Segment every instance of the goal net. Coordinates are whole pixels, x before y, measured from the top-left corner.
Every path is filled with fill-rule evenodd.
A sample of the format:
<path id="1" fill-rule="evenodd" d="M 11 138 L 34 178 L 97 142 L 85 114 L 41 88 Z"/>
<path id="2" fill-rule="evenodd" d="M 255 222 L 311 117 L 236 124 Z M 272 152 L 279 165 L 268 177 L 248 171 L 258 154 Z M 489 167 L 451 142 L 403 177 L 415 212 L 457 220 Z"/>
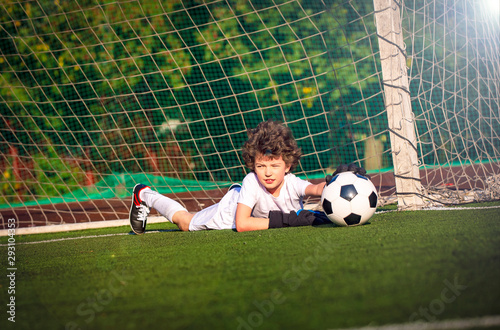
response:
<path id="1" fill-rule="evenodd" d="M 412 195 L 419 201 L 417 207 L 500 199 L 500 101 L 499 17 L 498 2 L 485 0 L 340 1 L 298 0 L 7 0 L 0 2 L 0 190 L 0 213 L 4 229 L 9 218 L 15 218 L 22 227 L 128 218 L 131 188 L 139 181 L 179 201 L 193 212 L 217 202 L 232 182 L 240 182 L 247 172 L 239 152 L 249 130 L 265 119 L 280 120 L 291 128 L 304 154 L 296 174 L 311 181 L 320 181 L 338 165 L 354 162 L 368 170 L 380 194 L 380 205 L 397 202 L 400 208 L 416 208 L 397 197 Z M 398 184 L 399 179 L 408 179 L 417 184 Z M 396 58 L 400 66 L 386 65 Z M 397 117 L 400 110 L 407 114 Z"/>
<path id="2" fill-rule="evenodd" d="M 432 202 L 456 204 L 474 201 L 498 200 L 500 196 L 500 178 L 499 174 L 500 142 L 500 2 L 487 0 L 476 1 L 447 0 L 443 1 L 405 1 L 403 22 L 410 81 L 410 91 L 418 139 L 419 166 L 422 170 L 422 180 L 425 184 L 425 195 Z"/>

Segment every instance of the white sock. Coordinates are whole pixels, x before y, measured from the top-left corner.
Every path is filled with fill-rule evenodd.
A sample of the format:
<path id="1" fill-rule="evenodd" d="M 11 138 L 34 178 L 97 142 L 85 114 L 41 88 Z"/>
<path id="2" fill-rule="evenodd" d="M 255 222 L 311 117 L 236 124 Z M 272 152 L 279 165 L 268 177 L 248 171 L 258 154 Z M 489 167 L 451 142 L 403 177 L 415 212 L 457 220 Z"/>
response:
<path id="1" fill-rule="evenodd" d="M 182 210 L 187 212 L 187 210 L 179 203 L 174 200 L 167 197 L 149 188 L 145 188 L 140 191 L 139 198 L 149 207 L 155 209 L 169 221 L 172 222 L 172 218 L 175 213 Z"/>

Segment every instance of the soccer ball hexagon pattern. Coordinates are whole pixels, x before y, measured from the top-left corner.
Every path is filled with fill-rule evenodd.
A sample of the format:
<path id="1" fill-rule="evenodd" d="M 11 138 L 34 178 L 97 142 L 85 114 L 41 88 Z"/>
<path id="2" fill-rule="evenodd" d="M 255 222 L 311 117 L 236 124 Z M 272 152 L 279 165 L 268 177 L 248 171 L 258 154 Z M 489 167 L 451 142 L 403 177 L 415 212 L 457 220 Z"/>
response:
<path id="1" fill-rule="evenodd" d="M 340 226 L 349 226 L 365 224 L 373 215 L 376 209 L 378 198 L 376 189 L 372 182 L 367 177 L 351 172 L 344 172 L 334 176 L 324 189 L 321 198 L 321 203 L 326 214 L 331 221 Z"/>

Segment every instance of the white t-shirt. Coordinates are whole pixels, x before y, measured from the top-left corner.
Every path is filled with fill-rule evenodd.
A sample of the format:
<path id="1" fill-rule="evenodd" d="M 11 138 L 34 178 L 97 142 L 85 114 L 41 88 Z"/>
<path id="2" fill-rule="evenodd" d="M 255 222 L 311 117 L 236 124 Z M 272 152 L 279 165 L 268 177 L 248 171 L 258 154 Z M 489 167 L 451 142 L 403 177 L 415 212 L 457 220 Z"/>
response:
<path id="1" fill-rule="evenodd" d="M 252 208 L 252 217 L 264 218 L 268 217 L 269 211 L 274 210 L 278 210 L 284 213 L 288 213 L 293 211 L 297 211 L 303 208 L 303 199 L 305 195 L 305 188 L 312 183 L 297 177 L 290 173 L 284 176 L 284 183 L 281 188 L 279 196 L 275 197 L 265 189 L 265 187 L 259 182 L 255 173 L 251 171 L 243 180 L 238 202 Z"/>

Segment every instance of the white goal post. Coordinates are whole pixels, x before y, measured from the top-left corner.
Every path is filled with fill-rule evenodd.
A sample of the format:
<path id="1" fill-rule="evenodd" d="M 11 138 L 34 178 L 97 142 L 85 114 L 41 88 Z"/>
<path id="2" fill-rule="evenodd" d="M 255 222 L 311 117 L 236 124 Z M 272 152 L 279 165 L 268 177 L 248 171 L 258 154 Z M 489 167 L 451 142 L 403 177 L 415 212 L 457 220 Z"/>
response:
<path id="1" fill-rule="evenodd" d="M 374 0 L 374 8 L 382 71 L 385 104 L 387 111 L 388 129 L 390 133 L 391 151 L 393 161 L 398 209 L 408 209 L 413 210 L 422 208 L 424 204 L 421 196 L 423 192 L 420 177 L 414 116 L 411 108 L 406 49 L 403 38 L 401 19 L 400 3 L 394 0 Z"/>

